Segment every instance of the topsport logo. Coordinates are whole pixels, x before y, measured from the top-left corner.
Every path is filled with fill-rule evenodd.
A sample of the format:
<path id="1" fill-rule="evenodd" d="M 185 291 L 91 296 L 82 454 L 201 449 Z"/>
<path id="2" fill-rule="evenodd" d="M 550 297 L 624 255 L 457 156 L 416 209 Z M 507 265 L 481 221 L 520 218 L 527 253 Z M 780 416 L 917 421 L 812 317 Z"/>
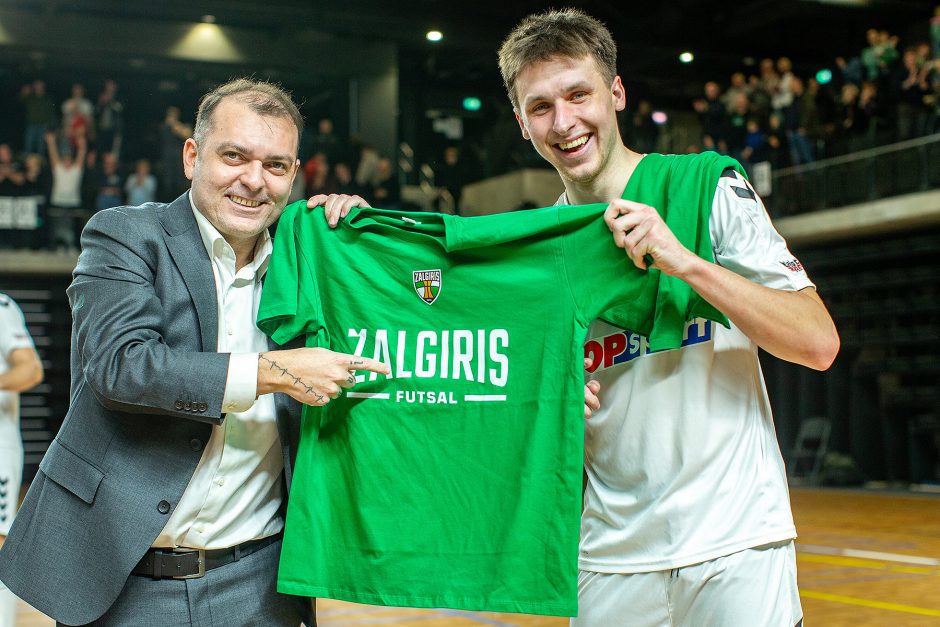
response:
<path id="1" fill-rule="evenodd" d="M 420 298 L 429 305 L 433 304 L 439 296 L 442 284 L 441 269 L 429 270 L 413 271 L 413 282 L 415 291 Z"/>
<path id="2" fill-rule="evenodd" d="M 587 371 L 592 373 L 598 370 L 602 370 L 631 361 L 642 355 L 651 353 L 647 337 L 627 331 L 619 331 L 608 335 L 590 339 L 584 344 L 584 356 L 593 360 L 592 367 Z M 681 348 L 713 340 L 714 322 L 701 318 L 696 318 L 686 324 Z"/>

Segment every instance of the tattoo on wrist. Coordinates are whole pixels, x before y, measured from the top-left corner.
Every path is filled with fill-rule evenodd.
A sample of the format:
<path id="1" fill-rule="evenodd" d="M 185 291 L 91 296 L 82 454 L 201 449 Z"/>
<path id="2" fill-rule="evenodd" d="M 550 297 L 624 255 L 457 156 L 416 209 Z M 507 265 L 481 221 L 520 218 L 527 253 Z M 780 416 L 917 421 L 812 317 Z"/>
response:
<path id="1" fill-rule="evenodd" d="M 308 394 L 312 394 L 318 402 L 322 402 L 326 399 L 324 396 L 318 393 L 310 386 L 305 383 L 298 377 L 293 374 L 287 368 L 283 367 L 275 361 L 271 359 L 265 354 L 259 354 L 259 359 L 269 364 L 269 369 L 280 372 L 281 375 L 293 380 L 295 384 L 303 388 Z"/>

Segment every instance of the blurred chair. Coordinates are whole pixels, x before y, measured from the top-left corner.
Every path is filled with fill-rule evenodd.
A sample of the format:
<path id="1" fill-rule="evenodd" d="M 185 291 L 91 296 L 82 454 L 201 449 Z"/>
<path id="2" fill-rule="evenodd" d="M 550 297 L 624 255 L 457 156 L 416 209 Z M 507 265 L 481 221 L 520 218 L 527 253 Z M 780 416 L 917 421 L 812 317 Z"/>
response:
<path id="1" fill-rule="evenodd" d="M 788 463 L 788 478 L 796 478 L 817 479 L 824 458 L 828 450 L 828 443 L 831 427 L 831 422 L 828 418 L 813 417 L 802 420 Z"/>

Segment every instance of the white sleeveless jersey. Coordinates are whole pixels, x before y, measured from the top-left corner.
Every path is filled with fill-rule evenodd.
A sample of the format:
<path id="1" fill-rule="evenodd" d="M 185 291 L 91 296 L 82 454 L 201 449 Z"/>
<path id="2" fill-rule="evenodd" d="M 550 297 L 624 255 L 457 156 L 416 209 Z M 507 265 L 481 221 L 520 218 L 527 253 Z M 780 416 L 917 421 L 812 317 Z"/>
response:
<path id="1" fill-rule="evenodd" d="M 754 342 L 732 325 L 730 329 L 700 318 L 688 324 L 683 348 L 647 354 L 647 339 L 596 320 L 589 329 L 585 354 L 595 358 L 595 370 L 588 376 L 601 382 L 601 408 L 585 424 L 585 462 L 588 479 L 582 520 L 579 565 L 582 570 L 615 573 L 649 572 L 691 565 L 753 547 L 795 537 L 784 466 Z M 728 170 L 719 181 L 709 223 L 716 263 L 753 281 L 776 289 L 799 290 L 813 285 L 772 224 L 758 196 L 741 176 Z"/>
<path id="2" fill-rule="evenodd" d="M 23 461 L 23 452 L 19 424 L 19 393 L 0 389 L 0 536 L 7 535 L 12 524 L 19 499 Z M 12 352 L 18 349 L 35 347 L 27 331 L 23 314 L 19 307 L 10 297 L 0 293 L 0 374 L 9 371 L 9 358 Z"/>
<path id="3" fill-rule="evenodd" d="M 22 311 L 12 299 L 4 294 L 0 293 L 0 373 L 6 372 L 9 368 L 8 359 L 14 350 L 22 348 L 33 348 L 34 344 L 28 333 Z M 19 425 L 19 393 L 0 390 L 0 447 L 21 448 Z"/>

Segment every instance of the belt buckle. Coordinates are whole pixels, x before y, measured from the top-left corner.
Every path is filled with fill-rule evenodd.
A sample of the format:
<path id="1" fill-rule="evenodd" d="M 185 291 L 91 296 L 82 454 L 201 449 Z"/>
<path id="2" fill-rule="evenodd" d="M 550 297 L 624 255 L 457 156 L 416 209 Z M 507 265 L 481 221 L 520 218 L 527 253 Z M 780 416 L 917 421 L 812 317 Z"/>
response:
<path id="1" fill-rule="evenodd" d="M 194 553 L 198 553 L 197 568 L 197 573 L 186 575 L 172 576 L 173 579 L 182 580 L 200 578 L 204 576 L 206 571 L 205 566 L 205 549 L 195 549 L 183 547 L 174 547 L 169 550 L 173 553 L 181 554 Z"/>

